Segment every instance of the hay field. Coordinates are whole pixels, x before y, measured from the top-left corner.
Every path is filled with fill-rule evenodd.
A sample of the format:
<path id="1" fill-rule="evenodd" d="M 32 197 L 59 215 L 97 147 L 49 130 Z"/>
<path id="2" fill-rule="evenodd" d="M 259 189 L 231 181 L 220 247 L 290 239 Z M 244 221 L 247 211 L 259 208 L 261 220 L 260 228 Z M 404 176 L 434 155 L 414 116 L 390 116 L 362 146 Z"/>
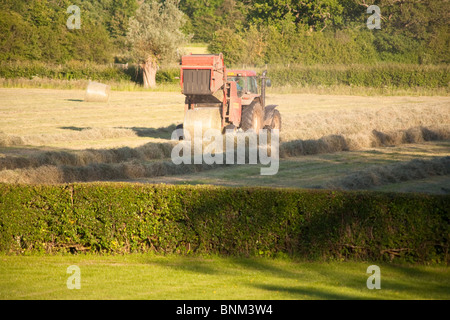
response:
<path id="1" fill-rule="evenodd" d="M 176 92 L 125 92 L 113 91 L 108 103 L 84 103 L 84 90 L 24 89 L 2 89 L 0 91 L 0 182 L 15 183 L 61 183 L 81 181 L 135 181 L 155 183 L 200 183 L 234 185 L 260 185 L 282 187 L 359 189 L 398 190 L 449 193 L 450 119 L 450 96 L 361 96 L 270 93 L 267 97 L 267 104 L 278 104 L 283 118 L 280 151 L 281 160 L 278 175 L 261 177 L 258 166 L 211 167 L 206 165 L 186 166 L 175 166 L 170 159 L 171 148 L 177 143 L 170 140 L 171 133 L 183 118 L 184 95 Z M 405 188 L 397 187 L 406 184 Z"/>

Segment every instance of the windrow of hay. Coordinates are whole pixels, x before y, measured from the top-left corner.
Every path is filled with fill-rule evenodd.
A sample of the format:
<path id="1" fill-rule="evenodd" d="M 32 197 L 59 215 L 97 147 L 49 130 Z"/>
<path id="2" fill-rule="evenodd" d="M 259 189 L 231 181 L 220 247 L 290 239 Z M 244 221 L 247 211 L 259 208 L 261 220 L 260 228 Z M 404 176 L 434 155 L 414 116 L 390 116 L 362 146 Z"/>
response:
<path id="1" fill-rule="evenodd" d="M 177 166 L 170 161 L 159 161 L 148 163 L 144 163 L 137 161 L 109 164 L 103 163 L 84 166 L 42 166 L 37 168 L 29 169 L 4 170 L 0 171 L 0 183 L 50 184 L 78 182 L 109 181 L 116 180 L 116 181 L 150 177 L 154 177 L 172 175 L 179 175 L 193 173 L 213 169 L 218 167 L 218 165 L 197 164 L 189 165 L 182 164 Z"/>
<path id="2" fill-rule="evenodd" d="M 5 134 L 4 132 L 0 132 L 0 147 L 6 147 L 27 145 L 40 146 L 47 146 L 53 143 L 86 140 L 99 140 L 132 137 L 136 137 L 137 135 L 135 131 L 131 129 L 121 128 L 87 128 L 85 129 L 55 134 L 38 134 L 26 136 L 18 136 Z"/>
<path id="3" fill-rule="evenodd" d="M 290 115 L 289 117 L 283 117 L 283 129 L 281 135 L 282 141 L 309 140 L 315 140 L 332 135 L 341 135 L 346 137 L 355 136 L 370 136 L 374 130 L 381 132 L 389 132 L 405 130 L 417 127 L 438 127 L 450 125 L 450 106 L 446 104 L 435 103 L 434 105 L 414 105 L 408 102 L 407 105 L 397 105 L 386 107 L 381 107 L 383 103 L 382 97 L 380 97 L 380 108 L 375 108 L 342 110 L 332 111 L 320 111 L 303 114 Z M 400 104 L 405 102 L 397 102 Z"/>
<path id="4" fill-rule="evenodd" d="M 7 156 L 0 159 L 0 170 L 9 170 L 25 168 L 37 168 L 43 166 L 86 166 L 92 164 L 99 164 L 104 163 L 108 164 L 124 162 L 133 160 L 146 161 L 156 159 L 170 158 L 172 148 L 175 143 L 168 142 L 166 143 L 148 143 L 140 147 L 134 148 L 127 147 L 112 149 L 90 149 L 79 151 L 49 151 L 35 154 L 26 157 L 12 156 Z"/>
<path id="5" fill-rule="evenodd" d="M 410 128 L 406 130 L 390 131 L 383 132 L 375 130 L 369 133 L 359 133 L 346 135 L 342 134 L 335 134 L 322 137 L 316 140 L 312 139 L 291 141 L 283 143 L 280 147 L 280 157 L 292 157 L 304 155 L 310 155 L 343 151 L 354 151 L 366 148 L 393 146 L 408 143 L 419 143 L 427 141 L 446 140 L 450 140 L 450 125 L 443 125 L 432 127 L 418 127 Z"/>
<path id="6" fill-rule="evenodd" d="M 223 165 L 176 165 L 168 159 L 172 156 L 173 148 L 177 142 L 171 141 L 166 143 L 149 143 L 139 148 L 127 148 L 74 151 L 57 151 L 45 152 L 26 157 L 19 157 L 9 156 L 0 158 L 0 182 L 15 183 L 65 183 L 81 181 L 95 181 L 124 180 L 191 173 L 216 168 Z M 355 141 L 340 135 L 332 135 L 315 140 L 302 140 L 286 142 L 280 145 L 280 158 L 353 150 L 358 150 L 365 147 L 379 147 L 397 145 L 404 143 L 414 143 L 437 140 L 450 140 L 450 128 L 429 128 L 419 127 L 401 131 L 387 132 L 373 131 L 369 139 L 365 138 Z M 237 164 L 237 139 L 238 135 L 232 136 L 232 145 L 234 150 L 233 163 L 227 163 L 224 154 L 218 153 L 217 157 L 222 158 L 225 165 Z M 245 152 L 244 163 L 249 163 L 250 151 L 248 139 L 244 144 Z M 193 163 L 194 149 L 190 150 L 191 163 Z M 144 163 L 148 160 L 168 160 L 149 163 Z M 271 150 L 267 150 L 269 157 Z"/>
<path id="7" fill-rule="evenodd" d="M 398 105 L 387 107 L 297 114 L 283 118 L 283 129 L 280 142 L 280 158 L 358 150 L 368 148 L 394 146 L 406 143 L 418 143 L 437 140 L 450 140 L 450 107 L 440 102 L 429 105 L 414 106 L 406 100 L 407 106 L 403 106 L 404 101 L 400 100 Z M 7 155 L 0 158 L 0 182 L 23 182 L 32 183 L 45 182 L 56 183 L 63 182 L 130 179 L 187 173 L 191 172 L 189 168 L 212 168 L 208 166 L 188 165 L 176 166 L 170 160 L 172 149 L 177 142 L 168 140 L 161 143 L 151 143 L 135 148 L 128 147 L 109 149 L 37 152 L 30 155 Z M 56 134 L 21 136 L 8 135 L 0 132 L 0 146 L 39 145 L 47 145 L 57 142 L 69 142 L 73 140 L 100 140 L 115 138 L 160 135 L 161 133 L 168 134 L 177 127 L 173 125 L 163 129 L 139 128 L 87 128 Z M 152 160 L 168 160 L 165 162 L 144 163 Z M 248 161 L 248 149 L 245 155 Z M 236 150 L 236 140 L 233 146 Z"/>
<path id="8" fill-rule="evenodd" d="M 329 135 L 316 140 L 301 140 L 285 142 L 280 145 L 280 158 L 287 157 L 358 150 L 370 147 L 378 147 L 393 146 L 408 143 L 418 143 L 426 141 L 445 140 L 450 139 L 450 125 L 431 128 L 417 127 L 404 130 L 385 132 L 373 130 L 370 135 L 358 134 L 352 134 L 347 137 L 343 135 Z M 26 168 L 35 168 L 46 165 L 51 166 L 83 166 L 102 163 L 117 163 L 134 160 L 146 161 L 150 160 L 170 158 L 172 149 L 177 142 L 172 141 L 165 143 L 148 143 L 143 146 L 135 148 L 90 149 L 78 151 L 50 151 L 33 154 L 29 156 L 7 156 L 0 158 L 0 170 L 8 170 Z M 248 139 L 245 143 L 246 156 L 248 159 Z M 237 146 L 236 136 L 232 144 L 235 150 Z M 225 138 L 223 150 L 226 150 L 225 142 Z"/>
<path id="9" fill-rule="evenodd" d="M 353 190 L 368 189 L 372 187 L 388 184 L 421 179 L 436 176 L 450 175 L 450 156 L 438 157 L 428 160 L 418 159 L 414 159 L 410 161 L 384 165 L 373 166 L 354 172 L 343 177 L 330 182 L 326 186 L 326 188 L 333 188 Z"/>

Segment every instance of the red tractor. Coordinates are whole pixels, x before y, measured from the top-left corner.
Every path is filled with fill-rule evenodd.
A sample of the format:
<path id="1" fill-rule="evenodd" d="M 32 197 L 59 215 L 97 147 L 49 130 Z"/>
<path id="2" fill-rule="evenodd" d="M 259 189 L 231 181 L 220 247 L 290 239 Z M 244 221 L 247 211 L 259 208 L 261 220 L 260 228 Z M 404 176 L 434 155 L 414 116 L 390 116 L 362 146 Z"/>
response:
<path id="1" fill-rule="evenodd" d="M 260 129 L 281 129 L 281 116 L 275 105 L 265 105 L 265 92 L 266 86 L 270 86 L 270 80 L 266 78 L 266 70 L 259 78 L 255 71 L 235 70 L 226 70 L 222 54 L 196 55 L 190 55 L 182 56 L 181 64 L 180 81 L 183 93 L 186 97 L 185 102 L 185 116 L 183 126 L 183 135 L 193 137 L 195 126 L 201 123 L 203 132 L 211 128 L 219 130 L 223 133 L 227 130 L 238 130 L 247 131 L 253 129 L 257 134 Z M 257 88 L 260 79 L 260 89 Z"/>

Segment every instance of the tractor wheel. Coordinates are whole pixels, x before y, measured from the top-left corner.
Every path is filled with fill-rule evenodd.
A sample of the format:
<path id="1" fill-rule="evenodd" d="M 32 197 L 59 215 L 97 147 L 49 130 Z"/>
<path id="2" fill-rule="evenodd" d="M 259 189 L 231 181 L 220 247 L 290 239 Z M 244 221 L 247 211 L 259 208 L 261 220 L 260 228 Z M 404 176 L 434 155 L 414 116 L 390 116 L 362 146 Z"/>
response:
<path id="1" fill-rule="evenodd" d="M 281 130 L 282 123 L 281 118 L 280 112 L 277 110 L 275 110 L 273 114 L 272 120 L 270 128 L 272 129 L 276 129 Z"/>
<path id="2" fill-rule="evenodd" d="M 263 115 L 261 105 L 258 103 L 252 103 L 251 105 L 244 107 L 243 106 L 242 112 L 241 123 L 241 127 L 243 131 L 247 131 L 252 129 L 255 133 L 259 133 L 259 131 L 262 127 L 263 123 Z"/>

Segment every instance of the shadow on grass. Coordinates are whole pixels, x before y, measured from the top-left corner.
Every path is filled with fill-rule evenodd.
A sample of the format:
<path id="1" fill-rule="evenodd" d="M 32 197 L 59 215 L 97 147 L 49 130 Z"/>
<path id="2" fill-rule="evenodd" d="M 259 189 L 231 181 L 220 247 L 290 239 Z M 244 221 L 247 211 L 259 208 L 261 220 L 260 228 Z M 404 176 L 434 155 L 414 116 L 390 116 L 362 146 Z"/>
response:
<path id="1" fill-rule="evenodd" d="M 80 131 L 92 129 L 91 127 L 81 127 L 69 126 L 65 126 L 63 127 L 59 127 L 59 129 L 68 130 L 76 131 Z"/>
<path id="2" fill-rule="evenodd" d="M 302 277 L 302 273 L 289 270 L 278 267 L 270 263 L 269 260 L 262 258 L 232 258 L 233 263 L 246 270 L 252 270 L 256 272 L 261 272 L 269 274 L 273 276 L 284 278 L 299 279 L 297 278 Z"/>
<path id="3" fill-rule="evenodd" d="M 172 133 L 176 130 L 177 125 L 173 124 L 166 127 L 155 128 L 139 127 L 115 127 L 115 129 L 126 129 L 131 130 L 139 137 L 145 137 L 161 139 L 171 140 Z M 65 127 L 59 127 L 59 129 L 76 131 L 81 132 L 79 131 L 94 129 L 90 127 L 63 126 Z"/>
<path id="4" fill-rule="evenodd" d="M 85 100 L 79 99 L 65 99 L 66 101 L 77 102 L 82 102 Z"/>
<path id="5" fill-rule="evenodd" d="M 223 273 L 217 266 L 216 264 L 210 266 L 209 262 L 199 259 L 193 258 L 180 258 L 182 257 L 174 259 L 169 260 L 161 260 L 157 261 L 151 260 L 148 264 L 152 265 L 156 265 L 160 267 L 164 267 L 173 269 L 178 271 L 194 273 L 198 274 L 215 275 Z"/>
<path id="6" fill-rule="evenodd" d="M 253 287 L 260 289 L 274 292 L 284 292 L 290 295 L 299 299 L 309 299 L 332 300 L 355 300 L 364 299 L 364 298 L 354 295 L 339 293 L 334 293 L 327 291 L 324 289 L 310 288 L 292 287 L 288 287 L 272 285 L 261 284 L 257 284 Z"/>
<path id="7" fill-rule="evenodd" d="M 173 132 L 176 130 L 177 125 L 173 124 L 166 127 L 155 128 L 135 127 L 118 127 L 121 129 L 129 129 L 133 130 L 136 134 L 137 136 L 142 137 L 149 137 L 154 138 L 165 139 L 170 140 Z"/>
<path id="8" fill-rule="evenodd" d="M 379 299 L 387 300 L 402 299 L 450 299 L 449 272 L 444 267 L 425 270 L 420 266 L 414 265 L 407 265 L 379 264 L 381 271 L 381 290 L 367 289 L 367 280 L 371 274 L 366 273 L 369 262 L 334 262 L 330 263 L 312 262 L 305 262 L 293 260 L 280 260 L 268 258 L 239 258 L 235 257 L 206 259 L 193 257 L 180 257 L 174 260 L 166 261 L 151 261 L 150 264 L 155 264 L 161 267 L 171 268 L 177 271 L 199 274 L 228 277 L 236 276 L 244 279 L 255 276 L 264 281 L 249 282 L 230 278 L 230 282 L 240 281 L 242 285 L 257 289 L 275 293 L 284 293 L 295 299 L 311 299 L 340 300 Z"/>
<path id="9" fill-rule="evenodd" d="M 278 286 L 270 284 L 254 284 L 255 287 L 266 290 L 284 292 L 297 296 L 307 296 L 314 299 L 382 299 L 386 300 L 399 299 L 450 299 L 450 293 L 449 272 L 437 269 L 431 270 L 423 270 L 420 266 L 414 265 L 404 266 L 400 265 L 380 264 L 381 290 L 371 290 L 367 288 L 367 280 L 371 274 L 366 273 L 366 268 L 372 263 L 348 263 L 344 262 L 342 263 L 301 263 L 301 269 L 312 274 L 316 281 L 330 288 L 330 290 L 301 286 Z M 348 289 L 357 291 L 355 294 L 347 293 L 331 292 L 332 288 L 336 288 L 336 290 L 344 290 Z"/>

